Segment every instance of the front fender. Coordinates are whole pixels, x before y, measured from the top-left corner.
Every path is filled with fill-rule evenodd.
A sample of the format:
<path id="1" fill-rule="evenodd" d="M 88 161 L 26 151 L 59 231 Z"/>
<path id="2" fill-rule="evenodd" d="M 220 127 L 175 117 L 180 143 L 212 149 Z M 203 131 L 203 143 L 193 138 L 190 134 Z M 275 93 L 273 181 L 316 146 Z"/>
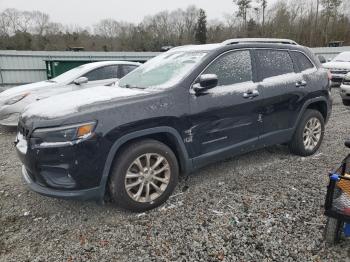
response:
<path id="1" fill-rule="evenodd" d="M 112 146 L 108 154 L 105 164 L 100 184 L 100 199 L 104 198 L 106 188 L 110 171 L 117 152 L 125 143 L 132 140 L 137 138 L 141 138 L 145 136 L 160 133 L 166 133 L 172 136 L 175 140 L 177 144 L 180 154 L 179 158 L 183 165 L 184 169 L 184 173 L 188 173 L 192 168 L 192 161 L 193 160 L 189 159 L 188 153 L 180 135 L 177 130 L 171 127 L 165 126 L 161 126 L 133 132 L 125 135 L 119 138 Z"/>

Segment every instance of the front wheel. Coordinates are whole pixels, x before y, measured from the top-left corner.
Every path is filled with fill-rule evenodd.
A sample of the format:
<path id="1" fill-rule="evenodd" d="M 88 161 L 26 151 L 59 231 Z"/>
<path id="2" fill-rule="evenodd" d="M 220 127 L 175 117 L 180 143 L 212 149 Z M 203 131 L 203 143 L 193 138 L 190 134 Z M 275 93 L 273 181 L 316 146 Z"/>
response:
<path id="1" fill-rule="evenodd" d="M 291 152 L 297 155 L 304 156 L 309 156 L 314 154 L 319 148 L 322 142 L 325 128 L 324 119 L 321 113 L 317 110 L 307 109 L 301 119 L 298 125 L 294 135 L 289 145 Z"/>
<path id="2" fill-rule="evenodd" d="M 148 139 L 133 143 L 123 149 L 119 152 L 110 175 L 109 184 L 109 189 L 112 200 L 121 207 L 128 210 L 136 212 L 143 212 L 159 206 L 167 200 L 174 190 L 178 180 L 179 168 L 176 156 L 170 148 L 164 144 L 155 140 Z"/>

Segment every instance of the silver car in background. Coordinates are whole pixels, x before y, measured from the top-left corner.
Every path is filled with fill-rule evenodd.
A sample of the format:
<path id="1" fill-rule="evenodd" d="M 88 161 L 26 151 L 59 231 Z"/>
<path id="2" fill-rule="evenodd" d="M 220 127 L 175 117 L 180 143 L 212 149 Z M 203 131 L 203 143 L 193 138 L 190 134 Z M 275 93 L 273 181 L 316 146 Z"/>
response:
<path id="1" fill-rule="evenodd" d="M 56 95 L 84 88 L 112 84 L 124 76 L 138 67 L 140 63 L 121 61 L 107 61 L 103 62 L 96 62 L 83 65 L 68 71 L 52 79 L 45 81 L 14 87 L 0 93 L 0 125 L 7 126 L 17 126 L 19 117 L 20 115 L 28 105 L 37 101 Z"/>

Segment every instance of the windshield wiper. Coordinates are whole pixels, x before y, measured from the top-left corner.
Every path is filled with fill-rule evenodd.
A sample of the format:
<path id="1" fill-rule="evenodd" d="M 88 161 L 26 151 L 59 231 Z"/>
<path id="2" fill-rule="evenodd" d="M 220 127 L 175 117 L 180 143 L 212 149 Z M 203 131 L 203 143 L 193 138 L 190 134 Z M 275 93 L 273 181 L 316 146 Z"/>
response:
<path id="1" fill-rule="evenodd" d="M 58 83 L 56 81 L 52 80 L 48 80 L 45 82 L 56 83 Z"/>
<path id="2" fill-rule="evenodd" d="M 140 89 L 147 89 L 145 87 L 141 87 L 135 86 L 128 84 L 121 86 L 123 88 Z"/>

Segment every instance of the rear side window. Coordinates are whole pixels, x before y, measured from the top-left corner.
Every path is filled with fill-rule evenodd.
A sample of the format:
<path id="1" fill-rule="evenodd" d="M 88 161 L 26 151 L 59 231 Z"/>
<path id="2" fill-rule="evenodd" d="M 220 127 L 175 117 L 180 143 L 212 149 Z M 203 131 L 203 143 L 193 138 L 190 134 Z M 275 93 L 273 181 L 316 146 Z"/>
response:
<path id="1" fill-rule="evenodd" d="M 89 81 L 95 81 L 107 79 L 117 78 L 118 74 L 118 65 L 114 65 L 110 66 L 107 66 L 93 70 L 86 74 L 84 76 L 88 78 Z"/>
<path id="2" fill-rule="evenodd" d="M 300 52 L 293 51 L 292 53 L 295 61 L 300 71 L 303 71 L 309 69 L 314 68 L 314 66 L 310 60 L 304 54 Z"/>
<path id="3" fill-rule="evenodd" d="M 256 54 L 257 62 L 259 66 L 262 79 L 294 72 L 293 63 L 288 51 L 278 50 L 256 50 Z"/>
<path id="4" fill-rule="evenodd" d="M 251 81 L 252 79 L 252 68 L 251 61 L 250 52 L 246 50 L 241 51 L 234 51 L 223 55 L 217 59 L 207 68 L 203 74 L 216 74 L 218 77 L 218 86 L 222 86 L 231 85 L 244 82 Z"/>

